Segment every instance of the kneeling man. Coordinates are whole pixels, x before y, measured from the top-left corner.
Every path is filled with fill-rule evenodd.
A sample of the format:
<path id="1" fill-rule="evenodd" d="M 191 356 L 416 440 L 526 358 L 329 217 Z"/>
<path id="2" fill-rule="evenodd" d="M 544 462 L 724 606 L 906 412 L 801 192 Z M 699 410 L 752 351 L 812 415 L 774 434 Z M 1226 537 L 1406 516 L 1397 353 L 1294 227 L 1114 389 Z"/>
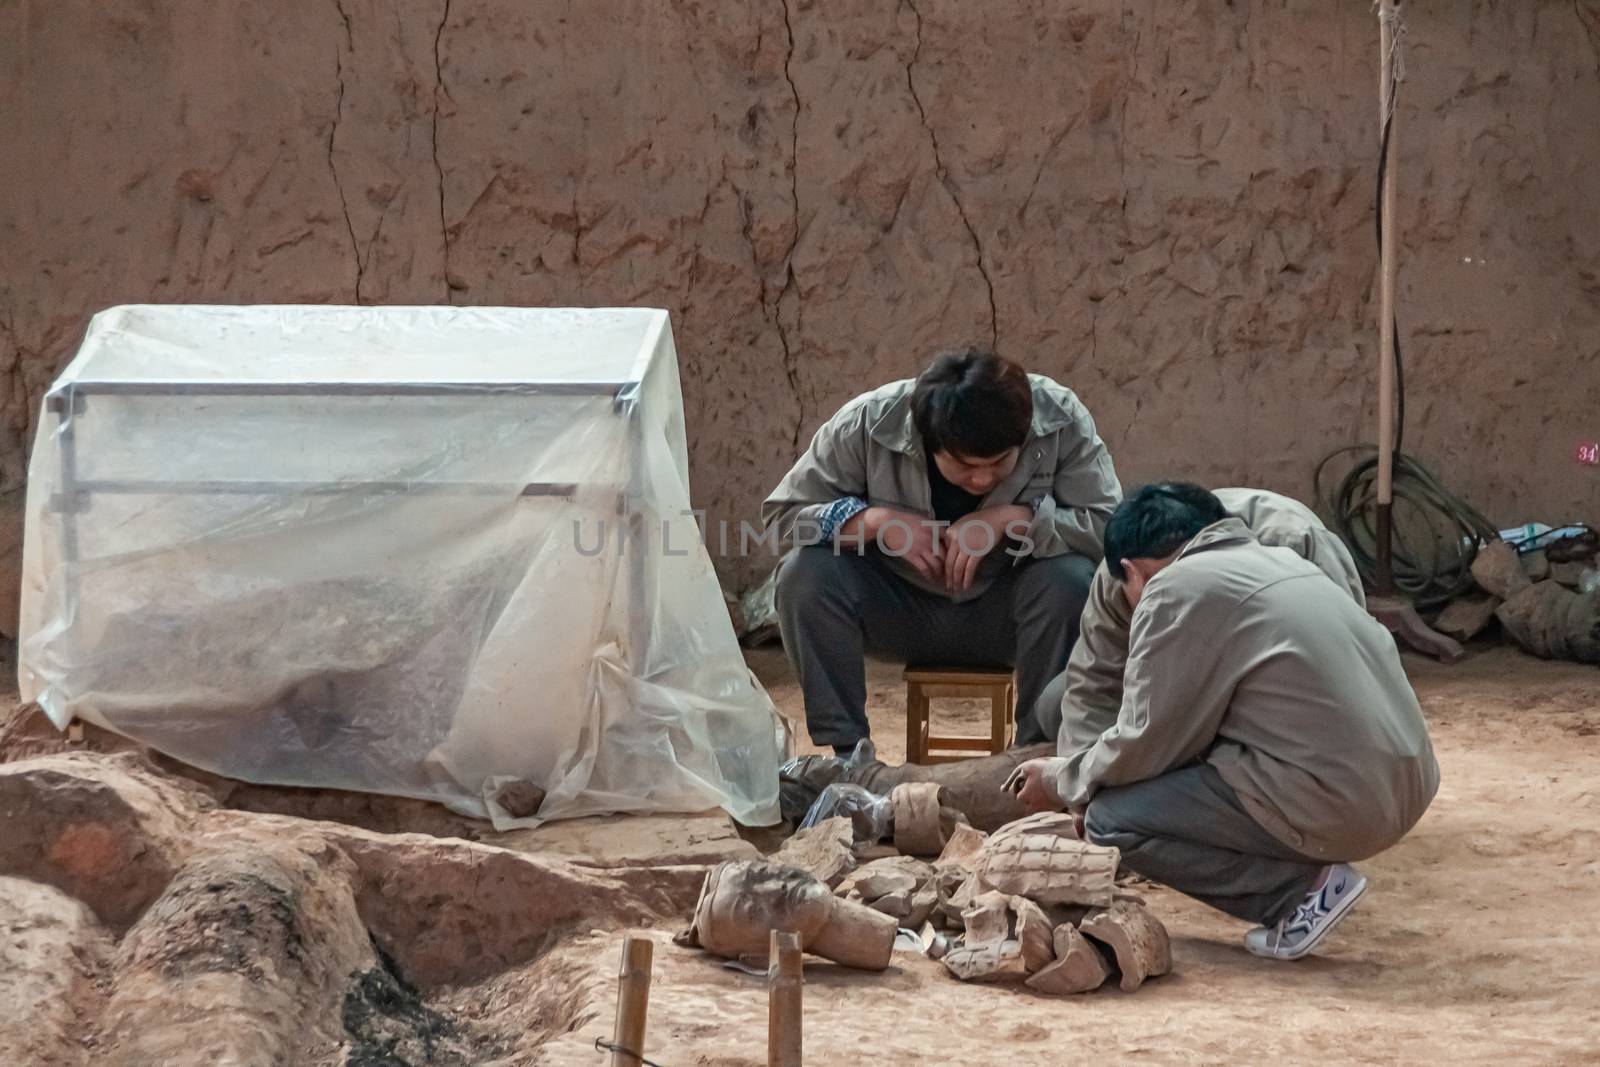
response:
<path id="1" fill-rule="evenodd" d="M 1286 549 L 1262 546 L 1211 494 L 1194 486 L 1170 483 L 1142 488 L 1119 507 L 1105 530 L 1105 560 L 1134 609 L 1119 718 L 1093 744 L 1069 756 L 1029 761 L 1016 771 L 1023 804 L 1031 810 L 1069 810 L 1081 815 L 1088 840 L 1120 848 L 1126 867 L 1259 927 L 1246 934 L 1246 947 L 1256 955 L 1291 960 L 1311 952 L 1364 892 L 1367 880 L 1349 864 L 1392 846 L 1417 823 L 1438 788 L 1438 770 L 1421 712 L 1389 633 L 1315 566 Z"/>
<path id="2" fill-rule="evenodd" d="M 1057 755 L 1068 756 L 1093 743 L 1118 719 L 1133 610 L 1104 561 L 1095 572 L 1081 620 L 1078 639 L 1065 670 L 1044 689 L 1033 713 L 1046 738 L 1058 740 Z M 1319 568 L 1326 576 L 1364 608 L 1366 601 L 1359 570 L 1347 547 L 1306 505 L 1286 496 L 1255 488 L 1218 488 L 1213 494 L 1229 514 L 1242 520 L 1260 544 L 1287 548 Z M 1176 484 L 1168 487 L 1180 496 L 1190 492 L 1197 507 L 1208 507 L 1211 499 L 1201 487 Z"/>

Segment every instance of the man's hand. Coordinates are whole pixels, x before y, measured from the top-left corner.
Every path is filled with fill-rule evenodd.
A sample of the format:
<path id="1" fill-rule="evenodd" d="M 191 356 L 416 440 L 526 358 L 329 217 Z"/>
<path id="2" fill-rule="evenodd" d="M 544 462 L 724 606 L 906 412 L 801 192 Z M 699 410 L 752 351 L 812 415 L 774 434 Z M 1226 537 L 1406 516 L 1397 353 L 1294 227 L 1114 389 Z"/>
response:
<path id="1" fill-rule="evenodd" d="M 1040 758 L 1027 761 L 1016 767 L 1003 786 L 1005 790 L 1016 795 L 1024 809 L 1031 814 L 1062 811 L 1065 806 L 1055 791 L 1052 770 L 1052 759 Z"/>
<path id="2" fill-rule="evenodd" d="M 1021 505 L 1006 505 L 973 512 L 952 525 L 945 535 L 943 570 L 945 587 L 955 594 L 971 587 L 979 565 L 986 556 L 1006 541 L 1008 525 L 1017 522 L 1027 523 L 1032 517 L 1032 510 Z"/>
<path id="3" fill-rule="evenodd" d="M 905 559 L 925 578 L 932 582 L 940 582 L 945 578 L 943 546 L 940 537 L 941 527 L 934 521 L 915 514 L 874 505 L 857 514 L 841 528 L 841 534 L 848 539 L 859 539 L 862 544 L 874 540 L 887 554 Z"/>

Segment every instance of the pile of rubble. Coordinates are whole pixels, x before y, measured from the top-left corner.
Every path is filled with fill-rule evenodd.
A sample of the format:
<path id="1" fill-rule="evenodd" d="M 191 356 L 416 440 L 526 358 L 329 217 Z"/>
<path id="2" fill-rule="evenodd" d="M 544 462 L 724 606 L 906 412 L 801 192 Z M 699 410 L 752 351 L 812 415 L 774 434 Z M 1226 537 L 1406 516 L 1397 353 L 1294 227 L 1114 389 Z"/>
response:
<path id="1" fill-rule="evenodd" d="M 919 783 L 898 785 L 888 799 L 894 815 L 890 826 L 841 815 L 800 831 L 768 860 L 724 863 L 708 876 L 692 924 L 678 942 L 731 958 L 764 959 L 770 929 L 795 931 L 808 952 L 852 966 L 881 971 L 888 966 L 898 933 L 965 981 L 1019 982 L 1046 994 L 1087 993 L 1117 974 L 1125 992 L 1172 969 L 1168 932 L 1135 895 L 1116 884 L 1119 851 L 1078 840 L 1069 815 L 1043 814 L 1020 819 L 987 836 L 940 803 L 938 785 Z M 887 830 L 894 845 L 877 843 L 874 834 Z"/>
<path id="2" fill-rule="evenodd" d="M 1537 656 L 1600 664 L 1600 589 L 1581 589 L 1586 574 L 1593 575 L 1600 560 L 1591 541 L 1575 539 L 1522 555 L 1506 541 L 1496 541 L 1479 551 L 1471 571 L 1484 596 L 1457 599 L 1435 621 L 1436 630 L 1464 641 L 1483 631 L 1496 618 L 1515 644 Z"/>

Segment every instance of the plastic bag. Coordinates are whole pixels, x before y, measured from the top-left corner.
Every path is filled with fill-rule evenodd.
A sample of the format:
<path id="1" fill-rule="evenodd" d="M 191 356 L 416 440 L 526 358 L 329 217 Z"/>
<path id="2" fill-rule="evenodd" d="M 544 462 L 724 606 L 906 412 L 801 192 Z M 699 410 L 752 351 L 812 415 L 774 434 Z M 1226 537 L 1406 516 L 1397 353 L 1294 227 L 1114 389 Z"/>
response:
<path id="1" fill-rule="evenodd" d="M 893 807 L 889 798 L 879 796 L 862 786 L 845 783 L 835 783 L 824 789 L 801 822 L 799 829 L 804 830 L 831 818 L 843 816 L 851 819 L 855 844 L 875 844 L 893 834 Z"/>
<path id="2" fill-rule="evenodd" d="M 801 823 L 826 787 L 848 777 L 855 771 L 876 761 L 875 747 L 870 739 L 861 739 L 848 756 L 813 754 L 790 758 L 779 767 L 780 796 L 779 801 L 782 818 L 793 823 Z"/>

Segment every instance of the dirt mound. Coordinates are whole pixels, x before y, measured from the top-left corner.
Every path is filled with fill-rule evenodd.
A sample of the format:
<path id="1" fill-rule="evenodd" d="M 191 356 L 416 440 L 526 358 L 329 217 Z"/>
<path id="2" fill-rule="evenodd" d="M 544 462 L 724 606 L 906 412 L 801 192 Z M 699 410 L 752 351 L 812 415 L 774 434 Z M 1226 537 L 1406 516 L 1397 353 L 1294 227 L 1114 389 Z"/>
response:
<path id="1" fill-rule="evenodd" d="M 101 1013 L 105 1001 L 103 979 L 114 942 L 86 907 L 57 888 L 21 878 L 0 877 L 0 1000 L 6 1010 L 0 1014 L 0 1060 L 8 1064 L 69 1064 L 86 1062 L 93 1044 L 88 1023 Z"/>
<path id="2" fill-rule="evenodd" d="M 484 1064 L 499 1062 L 520 1042 L 577 1026 L 596 984 L 577 980 L 572 961 L 547 968 L 543 959 L 564 942 L 606 931 L 680 923 L 692 906 L 705 870 L 701 865 L 628 866 L 610 870 L 452 837 L 384 833 L 338 822 L 237 810 L 220 803 L 246 787 L 174 774 L 142 751 L 93 751 L 102 735 L 73 750 L 21 721 L 0 735 L 0 760 L 21 751 L 40 753 L 0 764 L 0 934 L 0 992 L 9 1017 L 0 1023 L 0 1062 L 42 1065 L 305 1064 L 309 1065 Z M 275 798 L 283 808 L 303 798 L 313 814 L 365 812 L 377 822 L 398 826 L 410 801 L 388 807 L 380 797 L 353 804 L 296 790 Z M 519 1009 L 508 1029 L 501 1016 L 460 991 L 471 983 L 518 991 Z M 446 829 L 456 817 L 432 813 L 433 829 Z"/>

